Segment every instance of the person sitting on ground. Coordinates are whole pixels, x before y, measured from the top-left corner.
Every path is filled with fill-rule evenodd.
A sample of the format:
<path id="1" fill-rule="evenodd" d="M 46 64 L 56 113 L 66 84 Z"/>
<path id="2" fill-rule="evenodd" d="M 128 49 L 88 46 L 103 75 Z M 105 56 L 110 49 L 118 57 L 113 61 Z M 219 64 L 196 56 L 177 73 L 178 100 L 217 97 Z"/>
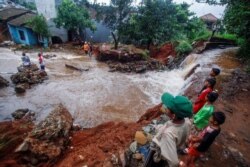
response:
<path id="1" fill-rule="evenodd" d="M 214 107 L 213 103 L 217 100 L 218 96 L 218 93 L 214 91 L 209 93 L 208 93 L 205 99 L 206 99 L 206 102 L 204 106 L 196 113 L 193 119 L 193 122 L 196 129 L 201 130 L 207 126 L 209 122 L 209 118 L 210 118 L 214 111 Z"/>
<path id="2" fill-rule="evenodd" d="M 216 83 L 216 80 L 212 78 L 209 78 L 205 80 L 204 85 L 204 90 L 202 90 L 198 96 L 198 97 L 195 101 L 193 107 L 193 113 L 195 114 L 203 107 L 206 102 L 206 97 L 208 93 L 212 92 L 214 87 Z"/>
<path id="3" fill-rule="evenodd" d="M 44 59 L 41 53 L 38 53 L 39 61 L 40 67 L 42 71 L 45 71 L 45 66 Z"/>
<path id="4" fill-rule="evenodd" d="M 86 55 L 88 55 L 89 51 L 90 48 L 88 43 L 86 41 L 83 46 L 83 49 Z"/>
<path id="5" fill-rule="evenodd" d="M 152 167 L 156 166 L 159 167 L 168 165 L 172 167 L 182 166 L 183 162 L 179 160 L 177 153 L 177 149 L 178 149 L 184 145 L 189 133 L 191 124 L 187 117 L 192 117 L 192 104 L 187 97 L 183 96 L 177 96 L 175 97 L 168 93 L 164 93 L 161 98 L 163 104 L 161 110 L 167 114 L 170 119 L 163 125 L 159 125 L 155 127 L 157 132 L 151 143 L 150 152 L 145 163 L 144 167 Z"/>
<path id="6" fill-rule="evenodd" d="M 220 125 L 222 125 L 225 121 L 226 117 L 224 113 L 219 111 L 218 112 L 214 112 L 210 118 L 209 122 L 210 120 L 209 126 L 208 126 L 201 132 L 196 136 L 192 136 L 190 139 L 188 151 L 188 154 L 186 160 L 186 165 L 189 166 L 195 166 L 194 162 L 205 152 L 206 152 L 219 134 L 221 130 Z"/>
<path id="7" fill-rule="evenodd" d="M 23 66 L 28 67 L 31 65 L 30 59 L 29 56 L 25 55 L 27 54 L 23 52 L 22 55 L 22 59 L 21 57 Z"/>

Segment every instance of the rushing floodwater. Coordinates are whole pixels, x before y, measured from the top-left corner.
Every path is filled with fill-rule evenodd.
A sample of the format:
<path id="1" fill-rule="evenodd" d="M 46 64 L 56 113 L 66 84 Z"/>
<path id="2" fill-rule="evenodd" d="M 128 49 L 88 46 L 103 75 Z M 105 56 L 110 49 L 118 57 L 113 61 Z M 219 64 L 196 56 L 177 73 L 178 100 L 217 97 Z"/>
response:
<path id="1" fill-rule="evenodd" d="M 94 58 L 83 57 L 68 53 L 48 53 L 57 55 L 57 57 L 50 59 L 45 59 L 46 66 L 46 70 L 49 76 L 49 80 L 46 80 L 44 83 L 37 85 L 26 91 L 24 95 L 15 95 L 13 84 L 6 88 L 0 89 L 0 121 L 10 117 L 10 114 L 17 109 L 24 108 L 29 108 L 37 113 L 37 119 L 40 120 L 46 116 L 53 108 L 56 104 L 61 103 L 71 112 L 76 122 L 86 127 L 90 127 L 106 121 L 114 120 L 135 121 L 149 108 L 160 102 L 160 97 L 162 93 L 167 91 L 175 95 L 181 93 L 188 84 L 190 79 L 184 80 L 184 76 L 198 63 L 202 65 L 195 71 L 204 70 L 210 70 L 211 64 L 216 57 L 220 55 L 224 50 L 217 50 L 209 51 L 200 55 L 195 54 L 191 55 L 182 63 L 182 67 L 176 70 L 160 72 L 148 72 L 144 74 L 124 74 L 116 72 L 112 73 L 108 72 L 108 68 L 105 64 L 97 62 Z M 0 48 L 0 74 L 9 80 L 11 73 L 17 72 L 16 68 L 21 62 L 21 52 L 14 52 L 6 48 Z M 67 62 L 75 63 L 91 69 L 86 72 L 80 72 L 64 68 Z M 29 54 L 32 62 L 38 64 L 36 53 Z"/>

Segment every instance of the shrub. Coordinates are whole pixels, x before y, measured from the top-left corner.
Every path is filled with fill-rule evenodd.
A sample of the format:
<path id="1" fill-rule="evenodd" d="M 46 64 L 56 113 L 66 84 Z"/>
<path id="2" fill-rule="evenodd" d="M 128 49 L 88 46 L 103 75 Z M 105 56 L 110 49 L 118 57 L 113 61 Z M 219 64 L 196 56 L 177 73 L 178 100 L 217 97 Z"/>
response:
<path id="1" fill-rule="evenodd" d="M 186 41 L 181 41 L 177 47 L 175 49 L 177 53 L 182 54 L 186 54 L 192 51 L 193 48 L 192 48 L 191 44 Z"/>

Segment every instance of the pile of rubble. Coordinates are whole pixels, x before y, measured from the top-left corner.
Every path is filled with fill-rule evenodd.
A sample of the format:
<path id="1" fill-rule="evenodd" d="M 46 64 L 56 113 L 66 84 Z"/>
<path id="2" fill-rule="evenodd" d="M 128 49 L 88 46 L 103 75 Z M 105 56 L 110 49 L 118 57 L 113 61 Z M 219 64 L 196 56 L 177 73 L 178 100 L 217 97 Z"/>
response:
<path id="1" fill-rule="evenodd" d="M 165 64 L 155 59 L 150 58 L 149 55 L 148 51 L 141 49 L 136 48 L 133 46 L 127 45 L 123 45 L 125 46 L 121 46 L 118 50 L 113 49 L 109 46 L 99 48 L 98 52 L 97 53 L 97 60 L 102 61 L 107 63 L 110 69 L 110 72 L 119 71 L 119 72 L 128 73 L 132 72 L 137 73 L 142 73 L 147 71 L 156 70 L 164 70 L 165 68 Z"/>
<path id="2" fill-rule="evenodd" d="M 108 65 L 110 69 L 110 72 L 119 71 L 119 72 L 128 73 L 133 72 L 138 73 L 142 73 L 147 71 L 158 70 L 162 70 L 166 69 L 166 66 L 158 61 L 154 59 L 150 59 L 143 61 L 139 61 L 124 63 L 119 63 L 111 61 L 108 62 Z"/>
<path id="3" fill-rule="evenodd" d="M 11 78 L 12 82 L 16 85 L 15 87 L 15 91 L 18 93 L 24 93 L 26 90 L 27 89 L 31 87 L 31 85 L 41 83 L 46 79 L 47 79 L 47 73 L 44 71 L 40 71 L 36 64 L 30 64 L 32 65 L 27 67 L 23 66 L 18 67 L 18 71 L 17 73 L 12 75 Z"/>
<path id="4" fill-rule="evenodd" d="M 58 157 L 66 147 L 69 142 L 69 133 L 72 128 L 73 124 L 73 119 L 71 115 L 68 111 L 64 106 L 60 104 L 42 121 L 37 125 L 35 127 L 28 135 L 24 140 L 24 142 L 17 148 L 15 152 L 22 153 L 22 161 L 26 164 L 37 165 L 42 162 L 46 162 L 53 159 Z"/>

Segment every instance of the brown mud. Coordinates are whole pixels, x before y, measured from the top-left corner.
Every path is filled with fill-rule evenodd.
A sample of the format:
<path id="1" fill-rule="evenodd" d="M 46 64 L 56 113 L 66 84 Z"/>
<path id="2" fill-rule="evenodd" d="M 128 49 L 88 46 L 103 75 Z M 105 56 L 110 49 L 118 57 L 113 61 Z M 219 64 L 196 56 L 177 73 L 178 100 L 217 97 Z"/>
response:
<path id="1" fill-rule="evenodd" d="M 250 154 L 248 153 L 250 148 L 249 111 L 250 105 L 249 101 L 250 93 L 250 75 L 244 72 L 244 68 L 234 69 L 241 66 L 241 63 L 234 57 L 234 53 L 230 52 L 218 58 L 216 63 L 224 69 L 221 75 L 218 77 L 217 88 L 219 90 L 220 96 L 219 100 L 215 103 L 216 109 L 226 112 L 227 119 L 225 123 L 222 127 L 222 131 L 203 159 L 197 162 L 197 166 L 205 167 L 220 166 L 232 167 L 237 166 L 249 166 L 250 162 Z M 107 167 L 118 166 L 122 166 L 123 159 L 121 158 L 125 150 L 134 139 L 135 132 L 154 118 L 160 115 L 159 111 L 160 105 L 158 105 L 146 112 L 137 123 L 111 122 L 104 123 L 93 128 L 88 129 L 84 129 L 77 131 L 73 131 L 71 137 L 71 142 L 67 149 L 55 162 L 48 164 L 42 164 L 39 166 L 72 166 L 76 167 L 81 166 L 96 167 L 103 166 Z M 21 166 L 19 163 L 19 156 L 14 151 L 17 146 L 18 146 L 31 130 L 33 125 L 28 122 L 13 121 L 15 122 L 4 122 L 0 123 L 0 135 L 1 139 L 0 148 L 1 149 L 0 166 Z M 186 95 L 192 99 L 194 99 L 201 88 L 203 80 L 202 76 L 208 75 L 201 72 L 196 74 L 198 79 L 194 79 L 193 83 L 185 92 Z M 8 141 L 15 141 L 7 145 L 2 139 L 8 135 Z"/>

